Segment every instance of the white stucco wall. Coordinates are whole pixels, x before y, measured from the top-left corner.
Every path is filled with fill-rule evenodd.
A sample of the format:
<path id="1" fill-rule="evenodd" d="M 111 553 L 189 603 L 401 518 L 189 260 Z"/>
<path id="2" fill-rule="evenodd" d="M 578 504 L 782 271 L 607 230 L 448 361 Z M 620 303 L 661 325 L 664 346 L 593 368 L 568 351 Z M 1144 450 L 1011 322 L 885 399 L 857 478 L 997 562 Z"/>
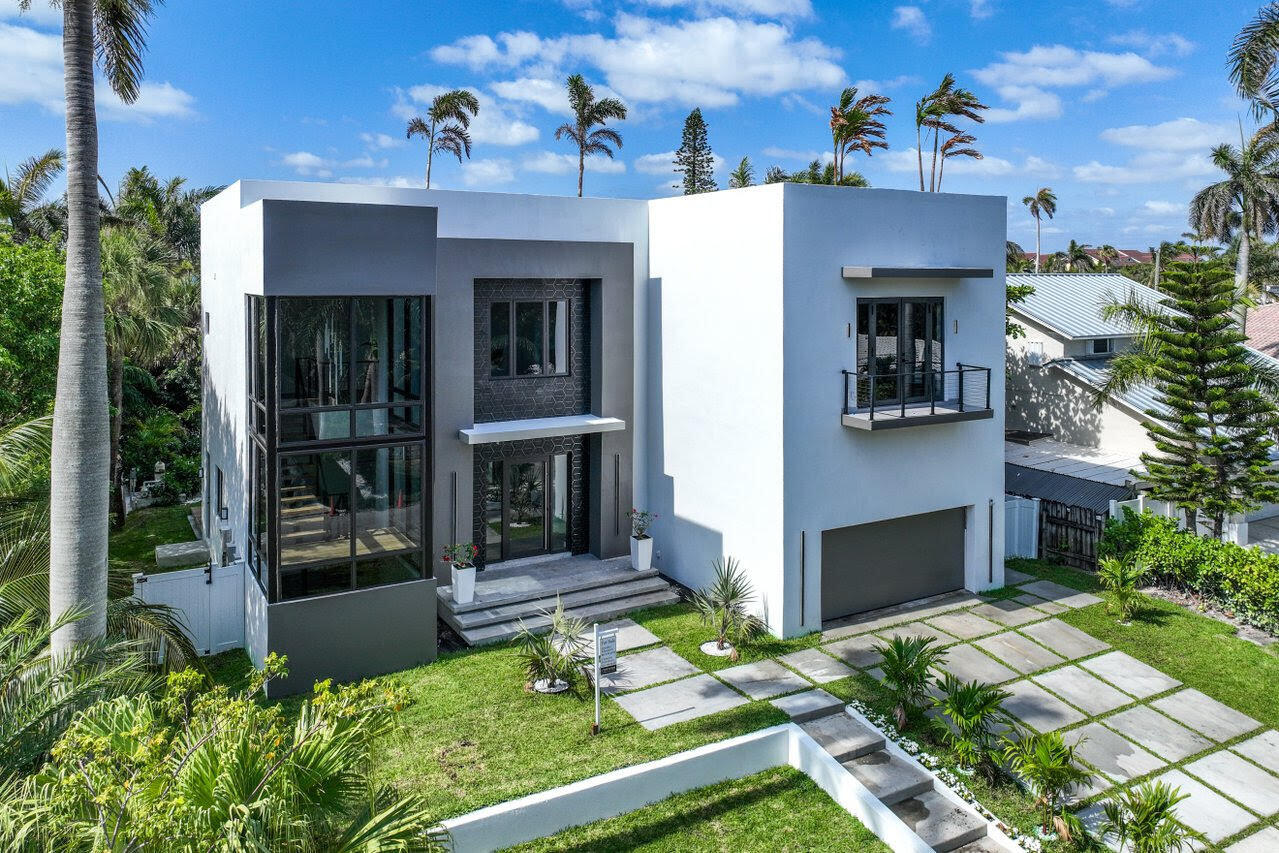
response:
<path id="1" fill-rule="evenodd" d="M 786 636 L 819 629 L 821 609 L 821 531 L 956 507 L 970 507 L 966 534 L 965 585 L 972 591 L 1003 585 L 1003 531 L 1004 199 L 996 197 L 787 185 L 785 191 L 784 308 L 785 313 L 784 394 L 785 519 L 783 559 L 787 601 L 783 623 Z M 991 419 L 869 432 L 844 427 L 840 418 L 844 369 L 854 370 L 856 299 L 892 296 L 944 297 L 944 368 L 954 369 L 957 362 L 991 368 Z M 842 265 L 979 267 L 995 269 L 994 278 L 843 280 Z M 803 619 L 800 614 L 800 532 L 806 540 Z M 989 547 L 990 501 L 994 501 L 993 555 Z"/>
<path id="2" fill-rule="evenodd" d="M 649 506 L 660 514 L 654 526 L 656 568 L 692 588 L 703 586 L 713 577 L 711 561 L 724 554 L 738 559 L 754 584 L 759 610 L 778 633 L 782 625 L 781 532 L 783 469 L 782 186 L 776 185 L 650 202 L 649 429 Z"/>

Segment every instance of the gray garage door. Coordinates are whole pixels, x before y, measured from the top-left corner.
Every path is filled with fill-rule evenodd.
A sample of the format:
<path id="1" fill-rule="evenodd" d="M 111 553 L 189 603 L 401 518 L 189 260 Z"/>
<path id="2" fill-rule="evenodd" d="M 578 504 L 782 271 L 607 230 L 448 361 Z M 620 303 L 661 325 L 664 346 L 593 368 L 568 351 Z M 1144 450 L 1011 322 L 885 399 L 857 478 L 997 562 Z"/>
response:
<path id="1" fill-rule="evenodd" d="M 822 531 L 822 617 L 824 621 L 963 588 L 964 577 L 964 509 L 959 508 Z"/>

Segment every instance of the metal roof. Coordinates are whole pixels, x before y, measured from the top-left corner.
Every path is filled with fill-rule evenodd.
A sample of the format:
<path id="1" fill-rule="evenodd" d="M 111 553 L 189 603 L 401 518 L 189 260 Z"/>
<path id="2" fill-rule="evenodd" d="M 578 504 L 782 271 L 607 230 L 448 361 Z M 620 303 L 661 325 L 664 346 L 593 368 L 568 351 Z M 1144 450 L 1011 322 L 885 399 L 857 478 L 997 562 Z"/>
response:
<path id="1" fill-rule="evenodd" d="M 1043 437 L 1026 444 L 1005 440 L 1005 461 L 1023 467 L 1067 475 L 1077 478 L 1117 486 L 1126 486 L 1137 478 L 1130 472 L 1142 468 L 1139 452 L 1109 448 L 1086 447 Z"/>
<path id="2" fill-rule="evenodd" d="M 1096 482 L 1058 473 L 1005 463 L 1005 493 L 1054 501 L 1073 506 L 1083 507 L 1099 513 L 1108 513 L 1110 500 L 1127 500 L 1135 497 L 1135 490 L 1129 486 L 1118 486 Z"/>
<path id="3" fill-rule="evenodd" d="M 1110 359 L 1106 358 L 1062 358 L 1052 360 L 1049 365 L 1074 377 L 1095 389 L 1100 390 L 1108 380 L 1108 367 Z M 1158 401 L 1155 389 L 1147 384 L 1138 384 L 1132 386 L 1124 392 L 1114 395 L 1111 400 L 1127 406 L 1139 417 L 1144 417 L 1147 410 L 1151 409 L 1163 413 L 1168 411 L 1167 407 Z"/>
<path id="4" fill-rule="evenodd" d="M 1110 299 L 1125 300 L 1130 293 L 1146 304 L 1157 305 L 1166 297 L 1161 293 L 1117 273 L 1062 273 L 1018 274 L 1011 273 L 1006 276 L 1008 286 L 1029 285 L 1035 289 L 1023 302 L 1010 305 L 1011 310 L 1069 339 L 1079 339 L 1132 336 L 1135 332 L 1130 325 L 1118 320 L 1107 320 L 1102 317 L 1102 308 Z"/>

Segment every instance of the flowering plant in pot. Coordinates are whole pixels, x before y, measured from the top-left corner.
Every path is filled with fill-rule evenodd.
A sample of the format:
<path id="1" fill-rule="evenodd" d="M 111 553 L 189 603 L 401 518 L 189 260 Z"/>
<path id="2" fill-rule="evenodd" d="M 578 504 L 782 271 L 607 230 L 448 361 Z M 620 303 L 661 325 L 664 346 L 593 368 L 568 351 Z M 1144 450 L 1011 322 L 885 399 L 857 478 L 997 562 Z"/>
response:
<path id="1" fill-rule="evenodd" d="M 628 514 L 632 528 L 632 534 L 630 538 L 630 546 L 631 566 L 638 571 L 648 571 L 651 567 L 653 548 L 653 541 L 647 532 L 653 521 L 658 517 L 656 513 L 632 508 Z"/>
<path id="2" fill-rule="evenodd" d="M 452 598 L 456 603 L 465 604 L 474 601 L 475 569 L 474 562 L 478 554 L 478 548 L 472 543 L 456 543 L 446 546 L 443 550 L 442 560 L 451 567 Z"/>

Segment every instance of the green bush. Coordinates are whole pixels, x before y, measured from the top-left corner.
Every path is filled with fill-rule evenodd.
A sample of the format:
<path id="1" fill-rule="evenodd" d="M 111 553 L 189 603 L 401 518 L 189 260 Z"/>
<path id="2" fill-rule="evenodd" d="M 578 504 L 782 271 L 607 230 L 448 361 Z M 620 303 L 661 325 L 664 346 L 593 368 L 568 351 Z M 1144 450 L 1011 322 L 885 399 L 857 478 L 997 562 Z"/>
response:
<path id="1" fill-rule="evenodd" d="M 1239 618 L 1269 631 L 1279 630 L 1279 556 L 1179 530 L 1176 521 L 1124 508 L 1122 517 L 1108 519 L 1098 554 L 1123 560 L 1140 560 L 1148 566 L 1155 581 L 1162 585 L 1195 592 L 1235 612 Z"/>

